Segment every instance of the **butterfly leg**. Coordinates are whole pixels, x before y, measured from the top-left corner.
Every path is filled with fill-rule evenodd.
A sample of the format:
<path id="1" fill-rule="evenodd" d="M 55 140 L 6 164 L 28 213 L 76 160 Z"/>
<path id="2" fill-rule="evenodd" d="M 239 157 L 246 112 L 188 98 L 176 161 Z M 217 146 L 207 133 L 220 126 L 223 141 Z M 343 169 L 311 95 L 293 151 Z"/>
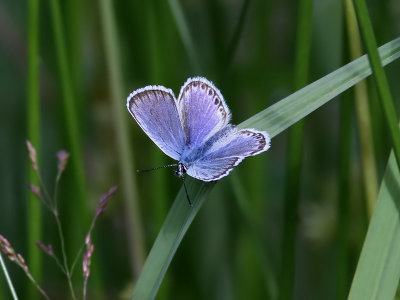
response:
<path id="1" fill-rule="evenodd" d="M 184 178 L 184 174 L 186 173 L 186 167 L 183 163 L 179 162 L 177 166 L 177 170 L 175 171 L 175 175 L 182 179 L 186 195 L 188 202 L 191 207 L 193 206 L 191 201 L 190 200 L 188 192 L 186 186 Z"/>
<path id="2" fill-rule="evenodd" d="M 193 207 L 191 200 L 190 200 L 188 192 L 186 186 L 184 179 L 184 178 L 182 175 L 183 184 L 186 194 L 187 199 L 190 206 Z"/>

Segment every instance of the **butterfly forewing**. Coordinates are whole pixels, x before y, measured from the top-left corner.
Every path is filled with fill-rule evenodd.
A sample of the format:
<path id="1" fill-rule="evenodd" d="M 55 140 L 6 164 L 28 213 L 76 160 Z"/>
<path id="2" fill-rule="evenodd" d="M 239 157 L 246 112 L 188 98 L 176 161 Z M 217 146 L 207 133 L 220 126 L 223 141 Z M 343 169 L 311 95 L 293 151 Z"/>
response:
<path id="1" fill-rule="evenodd" d="M 251 129 L 238 129 L 229 123 L 230 119 L 230 112 L 221 94 L 211 82 L 201 77 L 189 78 L 182 88 L 177 101 L 171 90 L 161 86 L 149 86 L 135 91 L 128 97 L 127 107 L 133 117 L 144 131 L 162 151 L 172 158 L 179 161 L 179 165 L 184 166 L 188 175 L 203 181 L 213 181 L 218 180 L 227 175 L 246 157 L 256 155 L 267 150 L 270 146 L 270 139 L 268 133 Z"/>
<path id="2" fill-rule="evenodd" d="M 233 167 L 238 165 L 245 157 L 256 155 L 267 150 L 270 146 L 270 140 L 269 135 L 265 132 L 259 131 L 252 129 L 246 129 L 238 130 L 233 126 L 227 132 L 214 138 L 212 138 L 206 143 L 211 145 L 202 151 L 202 156 L 189 165 L 187 172 L 189 175 L 203 181 L 211 181 L 218 180 L 227 175 L 232 171 Z"/>
<path id="3" fill-rule="evenodd" d="M 201 77 L 196 77 L 188 80 L 182 88 L 178 100 L 178 110 L 181 119 L 186 140 L 186 146 L 190 149 L 195 149 L 228 124 L 230 120 L 230 112 L 219 90 L 209 81 Z"/>
<path id="4" fill-rule="evenodd" d="M 137 90 L 130 94 L 127 100 L 127 108 L 142 129 L 159 148 L 166 154 L 175 160 L 179 160 L 185 145 L 185 139 L 182 126 L 177 109 L 175 96 L 171 90 L 161 86 L 149 86 L 144 88 Z"/>

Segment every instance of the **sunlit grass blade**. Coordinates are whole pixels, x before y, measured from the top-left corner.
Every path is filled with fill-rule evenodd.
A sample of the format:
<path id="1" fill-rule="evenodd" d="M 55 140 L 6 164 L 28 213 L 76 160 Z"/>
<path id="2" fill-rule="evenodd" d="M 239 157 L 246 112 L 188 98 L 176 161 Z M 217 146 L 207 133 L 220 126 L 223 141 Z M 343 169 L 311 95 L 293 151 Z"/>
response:
<path id="1" fill-rule="evenodd" d="M 268 131 L 272 138 L 322 105 L 371 74 L 369 63 L 366 54 L 358 59 L 351 62 L 300 90 L 262 111 L 240 124 L 240 127 L 252 127 Z M 385 65 L 400 57 L 400 37 L 379 48 L 382 64 Z"/>
<path id="2" fill-rule="evenodd" d="M 40 162 L 40 106 L 39 95 L 40 91 L 39 74 L 39 0 L 28 1 L 28 72 L 27 105 L 27 122 L 28 140 L 37 148 L 38 158 Z M 41 258 L 40 251 L 35 242 L 41 239 L 41 204 L 27 188 L 26 190 L 28 194 L 27 211 L 28 237 L 29 257 L 28 257 L 32 274 L 39 282 L 41 278 Z M 38 177 L 28 162 L 28 178 L 29 182 L 38 186 Z M 29 298 L 33 299 L 37 296 L 37 292 L 34 286 L 30 284 L 29 289 Z"/>
<path id="3" fill-rule="evenodd" d="M 171 261 L 180 243 L 193 219 L 202 205 L 208 193 L 215 184 L 214 183 L 200 184 L 188 177 L 185 182 L 193 205 L 191 208 L 187 203 L 185 191 L 181 189 L 177 196 L 161 229 L 150 253 L 147 258 L 145 265 L 134 290 L 132 299 L 153 299 L 155 296 Z"/>
<path id="4" fill-rule="evenodd" d="M 373 71 L 374 77 L 381 102 L 390 133 L 393 145 L 393 149 L 397 163 L 400 169 L 400 130 L 397 124 L 398 122 L 395 108 L 387 78 L 378 54 L 376 41 L 365 0 L 355 0 L 355 6 L 360 25 L 361 32 L 363 36 L 368 55 L 369 60 Z"/>
<path id="5" fill-rule="evenodd" d="M 103 35 L 111 92 L 111 98 L 112 110 L 114 117 L 116 138 L 122 181 L 122 185 L 124 204 L 127 211 L 129 239 L 129 244 L 131 255 L 132 271 L 135 278 L 137 277 L 142 267 L 144 258 L 144 248 L 141 223 L 136 184 L 133 174 L 132 150 L 129 143 L 129 139 L 127 121 L 128 113 L 126 113 L 122 84 L 121 61 L 119 55 L 115 24 L 114 13 L 111 0 L 100 0 L 100 15 L 103 28 Z"/>
<path id="6" fill-rule="evenodd" d="M 400 205 L 400 173 L 393 153 L 391 153 L 382 184 L 381 185 L 375 209 L 368 230 L 351 288 L 349 296 L 349 300 L 364 299 L 394 299 L 396 292 L 400 276 L 400 221 L 399 217 Z"/>
<path id="7" fill-rule="evenodd" d="M 320 79 L 257 114 L 240 124 L 240 128 L 249 127 L 267 131 L 273 137 L 280 133 L 296 122 L 317 109 L 327 102 L 372 73 L 367 58 L 363 56 Z M 188 178 L 187 183 L 188 191 L 192 198 L 194 204 L 192 208 L 187 205 L 185 193 L 182 187 L 170 210 L 166 220 L 149 254 L 133 293 L 133 299 L 150 299 L 154 298 L 171 261 L 190 224 L 204 201 L 206 195 L 214 185 L 200 182 Z M 383 65 L 387 64 L 400 57 L 400 37 L 379 48 Z"/>

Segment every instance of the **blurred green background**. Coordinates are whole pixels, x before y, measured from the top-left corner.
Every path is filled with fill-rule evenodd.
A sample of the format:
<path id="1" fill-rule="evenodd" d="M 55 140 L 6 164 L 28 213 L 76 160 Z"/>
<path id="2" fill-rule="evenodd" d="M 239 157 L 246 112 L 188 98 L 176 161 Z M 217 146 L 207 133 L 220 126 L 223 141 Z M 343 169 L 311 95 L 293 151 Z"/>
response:
<path id="1" fill-rule="evenodd" d="M 125 109 L 126 98 L 132 90 L 151 84 L 163 85 L 172 89 L 177 95 L 186 78 L 201 75 L 214 82 L 224 96 L 232 112 L 232 123 L 237 124 L 295 91 L 295 52 L 299 18 L 298 1 L 212 1 L 113 1 L 44 0 L 38 2 L 38 31 L 40 120 L 38 149 L 42 174 L 47 187 L 52 191 L 57 168 L 56 151 L 64 148 L 72 155 L 60 185 L 60 214 L 64 225 L 70 261 L 81 245 L 100 196 L 115 184 L 121 188 L 99 221 L 93 234 L 95 246 L 93 273 L 88 286 L 92 299 L 115 299 L 129 297 L 133 284 L 181 184 L 170 169 L 138 174 L 133 171 L 173 163 L 146 136 Z M 216 185 L 179 248 L 162 284 L 157 299 L 269 299 L 281 294 L 282 268 L 285 250 L 283 246 L 285 217 L 284 200 L 287 187 L 287 132 L 273 139 L 271 149 L 259 156 L 247 159 L 229 176 Z M 360 156 L 360 144 L 352 91 L 348 91 L 306 118 L 305 125 L 299 204 L 295 211 L 296 228 L 293 295 L 294 299 L 343 299 L 348 291 L 368 224 L 368 215 Z M 41 227 L 41 242 L 52 244 L 59 253 L 59 245 L 55 223 L 48 211 L 36 212 L 28 191 L 30 166 L 24 141 L 30 136 L 32 113 L 27 101 L 32 90 L 28 88 L 28 53 L 30 32 L 28 1 L 3 0 L 0 4 L 0 84 L 1 98 L 0 121 L 0 231 L 27 260 L 27 264 L 41 264 L 43 269 L 38 276 L 40 283 L 53 299 L 69 299 L 64 276 L 49 257 L 32 254 L 31 230 L 35 225 Z M 310 56 L 306 82 L 310 83 L 350 61 L 343 2 L 335 0 L 317 0 L 312 5 Z M 391 146 L 373 80 L 368 79 L 367 83 L 378 184 L 382 177 Z M 383 44 L 400 35 L 400 2 L 396 0 L 374 1 L 368 4 L 378 44 Z M 350 112 L 348 156 L 350 160 L 348 188 L 343 195 L 339 188 L 346 177 L 340 173 L 341 105 L 346 100 Z M 8 268 L 19 295 L 24 299 L 34 294 L 22 271 L 8 262 Z M 386 68 L 394 99 L 400 97 L 400 65 L 397 60 Z M 1 275 L 0 299 L 8 299 L 9 292 Z M 82 284 L 80 261 L 74 276 L 78 292 Z"/>

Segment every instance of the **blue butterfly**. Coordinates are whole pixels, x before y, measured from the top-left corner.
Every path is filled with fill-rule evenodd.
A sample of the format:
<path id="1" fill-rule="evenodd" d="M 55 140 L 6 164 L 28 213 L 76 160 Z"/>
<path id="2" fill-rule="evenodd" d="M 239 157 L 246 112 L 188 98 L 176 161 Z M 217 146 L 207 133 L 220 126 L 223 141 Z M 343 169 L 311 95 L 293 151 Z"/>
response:
<path id="1" fill-rule="evenodd" d="M 246 157 L 256 155 L 270 149 L 270 138 L 267 132 L 250 129 L 240 129 L 229 123 L 231 115 L 222 95 L 213 83 L 202 77 L 188 78 L 181 90 L 177 99 L 172 90 L 161 86 L 147 86 L 134 91 L 127 97 L 127 108 L 138 124 L 149 137 L 164 153 L 179 163 L 170 166 L 177 166 L 175 174 L 183 179 L 185 173 L 197 179 L 208 182 L 218 180 L 226 176 Z"/>

